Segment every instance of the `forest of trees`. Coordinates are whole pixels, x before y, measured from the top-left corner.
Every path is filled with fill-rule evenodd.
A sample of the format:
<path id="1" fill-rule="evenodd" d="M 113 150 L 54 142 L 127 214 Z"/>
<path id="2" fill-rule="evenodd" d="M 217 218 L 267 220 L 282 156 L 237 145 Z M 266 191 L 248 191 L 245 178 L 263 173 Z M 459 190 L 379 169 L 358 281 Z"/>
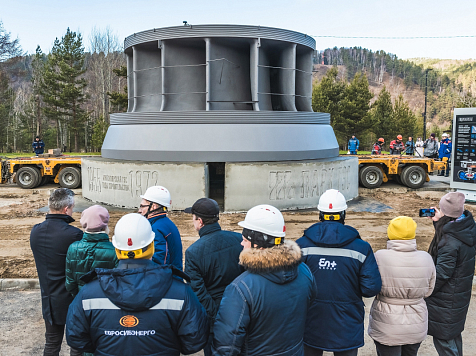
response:
<path id="1" fill-rule="evenodd" d="M 126 87 L 125 61 L 121 44 L 109 28 L 105 30 L 93 29 L 88 40 L 89 47 L 87 52 L 81 34 L 67 29 L 63 37 L 55 39 L 50 53 L 45 54 L 38 45 L 35 55 L 23 55 L 19 40 L 12 40 L 10 33 L 5 30 L 0 21 L 0 152 L 31 152 L 31 144 L 35 136 L 39 135 L 45 142 L 47 148 L 54 148 L 58 147 L 71 152 L 96 151 L 100 149 L 109 124 L 109 113 L 124 111 L 124 98 Z"/>
<path id="2" fill-rule="evenodd" d="M 381 84 L 385 73 L 390 79 L 399 78 L 403 80 L 404 85 L 408 88 L 415 86 L 421 90 L 425 90 L 427 75 L 428 96 L 427 119 L 440 126 L 449 124 L 452 120 L 452 112 L 455 107 L 470 107 L 476 105 L 476 78 L 473 74 L 473 68 L 476 69 L 476 62 L 464 64 L 447 73 L 437 69 L 410 61 L 399 59 L 396 55 L 380 51 L 372 51 L 361 47 L 345 48 L 334 47 L 319 51 L 314 60 L 315 64 L 336 65 L 341 65 L 345 67 L 346 78 L 348 82 L 359 72 L 365 73 L 369 81 Z"/>
<path id="3" fill-rule="evenodd" d="M 55 39 L 50 53 L 44 53 L 39 45 L 35 54 L 24 54 L 18 39 L 14 40 L 0 21 L 0 152 L 31 152 L 31 143 L 36 135 L 42 136 L 47 148 L 61 148 L 67 151 L 99 151 L 109 125 L 110 113 L 125 111 L 127 106 L 126 68 L 122 45 L 110 29 L 93 29 L 87 41 L 80 34 L 67 29 L 63 35 Z M 321 82 L 315 84 L 313 91 L 313 110 L 331 113 L 331 123 L 343 148 L 349 137 L 354 133 L 360 136 L 361 142 L 368 147 L 379 137 L 383 137 L 388 141 L 398 134 L 406 136 L 419 136 L 422 131 L 421 112 L 412 112 L 401 95 L 392 102 L 389 92 L 385 87 L 373 103 L 373 95 L 369 90 L 369 82 L 382 83 L 384 75 L 402 80 L 405 86 L 424 90 L 426 77 L 428 75 L 428 122 L 433 121 L 436 131 L 451 121 L 453 108 L 476 106 L 476 77 L 471 76 L 476 63 L 467 63 L 448 73 L 426 67 L 382 51 L 373 51 L 358 47 L 350 48 L 334 48 L 317 52 L 315 63 L 345 67 L 345 78 L 338 78 L 337 69 L 330 70 Z"/>
<path id="4" fill-rule="evenodd" d="M 371 146 L 379 137 L 383 137 L 387 143 L 396 138 L 397 134 L 401 134 L 406 138 L 410 136 L 416 137 L 422 134 L 422 119 L 416 116 L 409 107 L 401 95 L 392 103 L 390 94 L 384 86 L 375 102 L 369 104 L 374 95 L 370 92 L 367 77 L 361 73 L 356 73 L 350 82 L 339 80 L 337 67 L 333 67 L 320 82 L 313 87 L 312 107 L 314 111 L 331 113 L 331 124 L 341 147 L 345 150 L 348 139 L 355 134 L 361 142 L 361 149 L 369 150 Z"/>

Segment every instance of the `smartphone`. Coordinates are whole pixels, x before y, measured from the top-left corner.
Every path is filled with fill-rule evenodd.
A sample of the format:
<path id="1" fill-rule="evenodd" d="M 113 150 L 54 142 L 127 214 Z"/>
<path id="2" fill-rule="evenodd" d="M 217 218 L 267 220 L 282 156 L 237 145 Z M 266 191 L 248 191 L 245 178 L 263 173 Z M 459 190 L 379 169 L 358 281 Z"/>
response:
<path id="1" fill-rule="evenodd" d="M 422 217 L 434 217 L 436 212 L 434 208 L 429 208 L 425 209 L 420 209 L 419 212 L 419 216 Z"/>

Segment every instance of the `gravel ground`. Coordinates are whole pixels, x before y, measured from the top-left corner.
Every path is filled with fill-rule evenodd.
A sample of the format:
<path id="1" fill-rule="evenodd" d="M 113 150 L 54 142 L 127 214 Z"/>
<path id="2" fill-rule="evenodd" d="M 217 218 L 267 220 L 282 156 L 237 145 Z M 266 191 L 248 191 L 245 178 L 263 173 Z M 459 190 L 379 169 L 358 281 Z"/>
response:
<path id="1" fill-rule="evenodd" d="M 0 304 L 2 307 L 2 315 L 0 319 L 0 356 L 17 356 L 22 355 L 37 356 L 42 355 L 44 343 L 44 323 L 41 314 L 41 308 L 40 293 L 38 289 L 34 291 L 10 291 L 0 292 Z M 473 295 L 467 319 L 465 331 L 463 333 L 463 344 L 465 351 L 465 355 L 470 356 L 476 355 L 476 339 L 474 338 L 476 326 L 476 291 L 473 290 Z M 419 356 L 437 356 L 430 336 L 424 342 L 419 351 Z M 359 350 L 359 355 L 364 356 L 377 355 L 372 340 L 366 335 L 365 342 L 365 346 Z M 64 341 L 60 356 L 65 356 L 69 355 L 69 348 Z M 372 299 L 366 299 L 366 324 L 368 321 L 368 311 L 371 305 Z M 203 356 L 202 351 L 193 356 Z M 326 356 L 331 355 L 330 353 L 325 353 Z"/>

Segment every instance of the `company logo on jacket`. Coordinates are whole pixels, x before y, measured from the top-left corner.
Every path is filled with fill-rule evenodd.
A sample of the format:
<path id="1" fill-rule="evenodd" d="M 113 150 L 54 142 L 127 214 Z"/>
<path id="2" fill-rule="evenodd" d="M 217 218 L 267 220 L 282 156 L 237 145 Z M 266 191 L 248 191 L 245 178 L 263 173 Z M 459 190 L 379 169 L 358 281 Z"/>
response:
<path id="1" fill-rule="evenodd" d="M 138 325 L 139 323 L 139 322 L 138 318 L 132 315 L 127 315 L 123 317 L 122 317 L 119 322 L 120 322 L 120 325 L 126 327 L 134 327 Z"/>
<path id="2" fill-rule="evenodd" d="M 153 330 L 105 330 L 105 335 L 114 336 L 142 336 L 155 335 L 157 331 Z M 129 328 L 137 326 L 139 323 L 139 319 L 132 315 L 127 315 L 120 318 L 119 323 L 121 326 Z"/>
<path id="3" fill-rule="evenodd" d="M 319 261 L 319 269 L 327 269 L 336 270 L 337 263 L 335 261 L 329 262 L 331 261 L 324 259 L 326 258 L 321 258 Z"/>

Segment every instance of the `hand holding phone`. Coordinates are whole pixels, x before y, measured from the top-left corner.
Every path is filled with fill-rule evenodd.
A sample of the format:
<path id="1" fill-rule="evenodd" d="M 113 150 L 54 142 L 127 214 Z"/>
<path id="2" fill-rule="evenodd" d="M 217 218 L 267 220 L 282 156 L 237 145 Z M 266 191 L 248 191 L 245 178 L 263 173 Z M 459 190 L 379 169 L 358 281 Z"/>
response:
<path id="1" fill-rule="evenodd" d="M 419 212 L 419 217 L 434 217 L 436 213 L 436 209 L 434 208 L 428 208 L 424 209 L 420 209 Z"/>

